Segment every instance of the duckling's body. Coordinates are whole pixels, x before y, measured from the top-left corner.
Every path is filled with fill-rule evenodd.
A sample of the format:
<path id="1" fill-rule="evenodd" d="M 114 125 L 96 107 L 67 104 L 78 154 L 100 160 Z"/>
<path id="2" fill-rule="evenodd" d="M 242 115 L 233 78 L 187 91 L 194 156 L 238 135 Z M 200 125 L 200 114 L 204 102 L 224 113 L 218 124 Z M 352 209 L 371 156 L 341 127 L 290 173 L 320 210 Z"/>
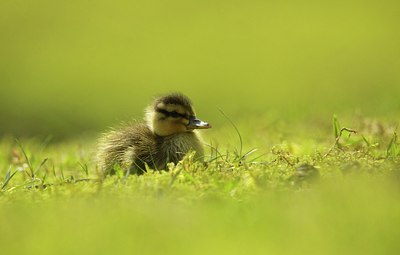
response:
<path id="1" fill-rule="evenodd" d="M 195 151 L 195 159 L 202 160 L 204 153 L 202 143 L 197 133 L 192 129 L 199 128 L 207 128 L 211 127 L 207 123 L 201 122 L 194 118 L 194 112 L 188 98 L 180 94 L 171 94 L 157 99 L 153 105 L 147 108 L 147 121 L 144 123 L 131 123 L 108 133 L 101 139 L 98 154 L 98 164 L 104 174 L 114 173 L 116 165 L 120 166 L 123 170 L 138 174 L 144 173 L 147 165 L 154 170 L 166 170 L 166 164 L 170 162 L 178 163 L 189 151 Z M 197 126 L 193 126 L 193 121 L 197 121 Z"/>

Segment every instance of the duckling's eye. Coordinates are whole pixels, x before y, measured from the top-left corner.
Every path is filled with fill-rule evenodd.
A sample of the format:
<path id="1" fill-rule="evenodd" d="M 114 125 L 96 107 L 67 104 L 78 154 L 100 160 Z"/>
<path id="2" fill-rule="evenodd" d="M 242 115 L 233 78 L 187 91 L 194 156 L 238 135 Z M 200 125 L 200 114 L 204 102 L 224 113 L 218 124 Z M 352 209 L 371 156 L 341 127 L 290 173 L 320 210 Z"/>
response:
<path id="1" fill-rule="evenodd" d="M 174 111 L 175 112 L 171 112 L 169 113 L 171 117 L 176 118 L 182 117 L 184 116 L 180 114 Z"/>
<path id="2" fill-rule="evenodd" d="M 161 113 L 165 115 L 166 117 L 179 118 L 183 118 L 188 119 L 189 117 L 187 115 L 181 114 L 175 111 L 171 112 L 168 111 L 163 109 L 156 109 L 156 111 Z"/>

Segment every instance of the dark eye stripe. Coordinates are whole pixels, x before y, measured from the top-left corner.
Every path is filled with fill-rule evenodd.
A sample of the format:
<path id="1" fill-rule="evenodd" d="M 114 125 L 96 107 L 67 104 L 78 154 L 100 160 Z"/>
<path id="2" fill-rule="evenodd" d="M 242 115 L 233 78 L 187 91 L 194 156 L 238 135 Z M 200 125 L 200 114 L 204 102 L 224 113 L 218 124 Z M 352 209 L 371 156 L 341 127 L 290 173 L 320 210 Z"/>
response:
<path id="1" fill-rule="evenodd" d="M 189 116 L 187 115 L 181 114 L 175 111 L 171 112 L 170 112 L 166 110 L 157 108 L 156 111 L 165 115 L 168 117 L 179 118 L 179 117 L 187 119 L 189 119 Z"/>

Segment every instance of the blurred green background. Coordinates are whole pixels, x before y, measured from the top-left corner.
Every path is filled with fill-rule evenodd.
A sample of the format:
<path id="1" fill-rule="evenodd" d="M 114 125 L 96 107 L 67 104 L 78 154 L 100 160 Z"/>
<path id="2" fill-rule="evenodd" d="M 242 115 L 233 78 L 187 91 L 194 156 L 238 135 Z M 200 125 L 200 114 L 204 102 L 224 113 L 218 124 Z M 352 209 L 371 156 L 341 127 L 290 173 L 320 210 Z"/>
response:
<path id="1" fill-rule="evenodd" d="M 189 95 L 197 106 L 197 112 L 211 122 L 219 124 L 222 118 L 216 107 L 220 107 L 236 118 L 261 115 L 273 112 L 284 118 L 325 115 L 329 118 L 333 112 L 352 112 L 357 109 L 369 115 L 384 115 L 400 112 L 400 32 L 400 2 L 395 0 L 367 1 L 217 1 L 159 1 L 83 1 L 16 0 L 0 2 L 0 135 L 9 134 L 24 136 L 51 134 L 60 137 L 75 135 L 84 131 L 99 131 L 124 119 L 141 118 L 143 109 L 155 95 L 171 91 L 180 91 Z"/>

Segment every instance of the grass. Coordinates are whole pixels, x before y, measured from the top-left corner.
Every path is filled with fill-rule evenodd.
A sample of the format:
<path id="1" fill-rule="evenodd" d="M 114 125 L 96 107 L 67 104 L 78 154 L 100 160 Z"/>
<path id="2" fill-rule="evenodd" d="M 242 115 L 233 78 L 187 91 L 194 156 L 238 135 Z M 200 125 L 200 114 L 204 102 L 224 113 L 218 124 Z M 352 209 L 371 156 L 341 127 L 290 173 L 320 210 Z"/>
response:
<path id="1" fill-rule="evenodd" d="M 91 254 L 120 253 L 167 254 L 305 254 L 395 254 L 400 248 L 398 243 L 400 218 L 400 152 L 394 125 L 387 121 L 363 118 L 347 119 L 341 123 L 354 123 L 354 127 L 345 128 L 339 125 L 338 117 L 334 117 L 332 128 L 323 120 L 319 125 L 315 121 L 271 124 L 263 127 L 264 120 L 253 121 L 260 129 L 253 129 L 244 122 L 235 124 L 229 118 L 227 126 L 218 128 L 204 138 L 210 143 L 206 166 L 193 161 L 193 155 L 189 155 L 177 165 L 169 165 L 169 171 L 151 171 L 141 176 L 116 175 L 103 179 L 99 178 L 93 158 L 95 151 L 95 138 L 50 143 L 35 139 L 14 140 L 8 137 L 2 139 L 0 164 L 3 178 L 0 196 L 0 242 L 5 252 L 17 254 L 31 253 L 52 254 L 87 253 Z M 226 140 L 233 140 L 240 134 L 240 144 L 221 143 Z M 317 127 L 321 132 L 310 132 Z M 330 135 L 333 128 L 335 136 Z"/>

